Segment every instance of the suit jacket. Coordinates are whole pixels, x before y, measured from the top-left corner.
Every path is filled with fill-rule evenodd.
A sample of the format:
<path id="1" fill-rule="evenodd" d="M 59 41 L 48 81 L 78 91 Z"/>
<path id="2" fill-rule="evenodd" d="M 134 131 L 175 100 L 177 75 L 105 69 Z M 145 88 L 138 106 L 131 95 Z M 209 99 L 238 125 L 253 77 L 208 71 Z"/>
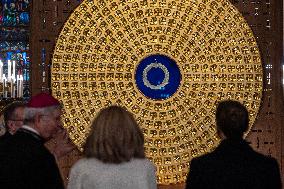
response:
<path id="1" fill-rule="evenodd" d="M 226 139 L 212 152 L 192 160 L 190 164 L 190 171 L 186 183 L 186 189 L 226 189 L 281 189 L 281 179 L 278 165 L 276 160 L 273 158 L 265 156 L 256 152 L 243 140 L 232 140 Z"/>
<path id="2" fill-rule="evenodd" d="M 2 143 L 7 140 L 11 138 L 9 137 L 13 136 L 7 131 L 2 135 L 0 137 L 0 143 Z"/>
<path id="3" fill-rule="evenodd" d="M 0 187 L 7 189 L 62 189 L 64 188 L 60 173 L 54 157 L 48 150 L 44 145 L 43 139 L 38 135 L 30 131 L 23 129 L 19 129 L 13 136 L 7 135 L 3 138 L 0 139 Z"/>

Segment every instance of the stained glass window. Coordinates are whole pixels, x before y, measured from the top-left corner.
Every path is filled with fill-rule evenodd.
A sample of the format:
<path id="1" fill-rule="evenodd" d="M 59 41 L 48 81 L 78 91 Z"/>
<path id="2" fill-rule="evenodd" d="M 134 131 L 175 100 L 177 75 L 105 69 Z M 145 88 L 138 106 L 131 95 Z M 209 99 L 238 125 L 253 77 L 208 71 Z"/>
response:
<path id="1" fill-rule="evenodd" d="M 30 65 L 29 56 L 29 39 L 30 7 L 30 0 L 0 0 L 0 28 L 1 26 L 0 35 L 0 84 L 0 93 L 1 98 L 29 98 L 30 94 L 29 91 L 29 69 Z"/>

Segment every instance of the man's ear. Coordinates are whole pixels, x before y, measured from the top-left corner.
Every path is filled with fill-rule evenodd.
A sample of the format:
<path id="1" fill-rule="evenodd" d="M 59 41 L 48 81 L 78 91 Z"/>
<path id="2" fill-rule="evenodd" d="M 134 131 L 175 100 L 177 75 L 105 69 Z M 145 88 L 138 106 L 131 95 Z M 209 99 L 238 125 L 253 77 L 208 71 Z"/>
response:
<path id="1" fill-rule="evenodd" d="M 217 135 L 218 135 L 220 139 L 226 139 L 226 137 L 223 132 L 219 129 L 217 127 Z"/>
<path id="2" fill-rule="evenodd" d="M 9 132 L 14 132 L 15 131 L 15 127 L 14 126 L 13 121 L 8 120 L 7 123 L 7 125 Z"/>
<path id="3" fill-rule="evenodd" d="M 8 129 L 10 126 L 13 122 L 10 120 L 8 120 L 7 123 Z"/>
<path id="4" fill-rule="evenodd" d="M 34 118 L 34 123 L 36 127 L 38 126 L 41 120 L 41 115 L 38 113 L 37 113 Z"/>

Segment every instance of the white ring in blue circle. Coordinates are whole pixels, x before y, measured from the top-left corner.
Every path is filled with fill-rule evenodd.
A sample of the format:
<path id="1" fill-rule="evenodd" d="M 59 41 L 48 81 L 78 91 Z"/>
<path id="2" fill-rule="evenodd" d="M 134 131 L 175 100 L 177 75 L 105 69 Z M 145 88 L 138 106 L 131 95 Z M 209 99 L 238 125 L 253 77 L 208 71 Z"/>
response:
<path id="1" fill-rule="evenodd" d="M 160 90 L 164 87 L 169 83 L 169 73 L 167 69 L 163 64 L 155 62 L 150 64 L 144 69 L 143 74 L 143 81 L 144 85 L 154 90 Z M 163 71 L 165 75 L 163 80 L 161 84 L 155 85 L 151 84 L 148 79 L 147 77 L 148 73 L 152 68 L 159 68 Z"/>
<path id="2" fill-rule="evenodd" d="M 178 89 L 180 85 L 181 79 L 181 74 L 178 66 L 174 60 L 167 56 L 159 54 L 155 54 L 147 57 L 140 61 L 136 69 L 135 78 L 137 87 L 143 95 L 151 99 L 156 100 L 163 100 L 168 98 L 172 96 Z"/>

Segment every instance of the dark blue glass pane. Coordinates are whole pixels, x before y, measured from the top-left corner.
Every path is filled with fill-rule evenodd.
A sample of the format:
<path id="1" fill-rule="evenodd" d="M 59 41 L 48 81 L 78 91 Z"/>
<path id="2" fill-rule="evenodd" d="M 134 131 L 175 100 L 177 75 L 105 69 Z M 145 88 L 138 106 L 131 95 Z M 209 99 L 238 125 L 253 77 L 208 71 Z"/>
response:
<path id="1" fill-rule="evenodd" d="M 23 28 L 5 28 L 5 27 L 0 30 L 0 41 L 6 40 L 11 41 L 28 41 L 29 37 L 29 31 L 27 29 Z"/>
<path id="2" fill-rule="evenodd" d="M 17 26 L 21 25 L 24 26 L 28 26 L 30 20 L 29 17 L 29 1 L 27 0 L 2 0 L 2 2 L 0 6 L 1 11 L 1 15 L 0 24 L 3 26 Z"/>
<path id="3" fill-rule="evenodd" d="M 25 41 L 3 41 L 1 42 L 0 40 L 0 52 L 3 51 L 1 52 L 10 51 L 15 51 L 19 50 L 21 51 L 25 51 L 29 50 L 29 46 L 27 42 Z"/>
<path id="4" fill-rule="evenodd" d="M 20 22 L 19 20 L 20 24 L 25 25 L 29 24 L 29 19 L 30 21 L 28 12 L 23 12 L 21 13 L 20 14 Z"/>

